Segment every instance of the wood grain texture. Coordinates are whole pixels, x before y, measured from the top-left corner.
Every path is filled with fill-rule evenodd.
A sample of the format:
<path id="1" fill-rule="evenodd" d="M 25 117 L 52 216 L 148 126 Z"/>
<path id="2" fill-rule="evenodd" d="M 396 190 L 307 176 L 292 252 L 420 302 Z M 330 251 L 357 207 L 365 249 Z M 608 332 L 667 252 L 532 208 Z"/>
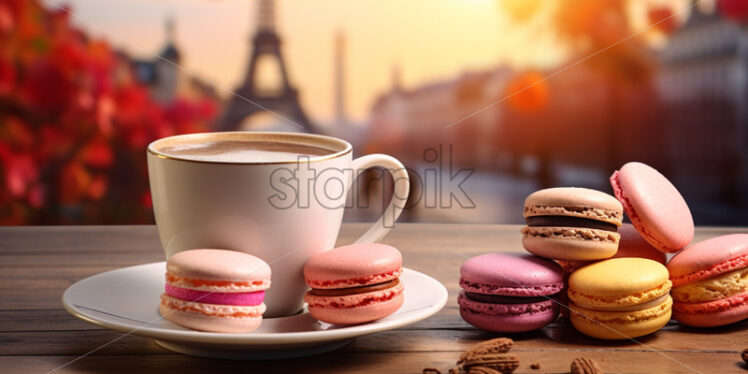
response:
<path id="1" fill-rule="evenodd" d="M 404 328 L 360 337 L 338 351 L 309 358 L 278 361 L 247 362 L 204 359 L 174 354 L 156 345 L 152 340 L 136 336 L 127 336 L 55 372 L 126 373 L 136 372 L 181 373 L 221 372 L 318 373 L 420 373 L 424 367 L 436 367 L 445 372 L 465 349 L 480 341 L 498 336 L 475 329 L 460 319 L 456 301 L 459 265 L 469 257 L 492 251 L 522 251 L 518 225 L 399 224 L 384 241 L 402 250 L 406 266 L 433 276 L 446 285 L 451 295 L 447 306 L 435 316 Z M 73 227 L 0 227 L 0 372 L 17 373 L 48 372 L 120 337 L 121 333 L 103 329 L 76 319 L 61 308 L 61 295 L 68 286 L 85 277 L 121 267 L 164 260 L 154 226 L 77 226 Z M 517 373 L 568 373 L 571 360 L 584 355 L 597 360 L 606 373 L 742 373 L 748 369 L 741 361 L 739 352 L 748 347 L 748 321 L 715 329 L 693 329 L 671 322 L 661 332 L 639 339 L 641 345 L 630 341 L 602 342 L 579 334 L 564 320 L 560 320 L 539 331 L 510 335 L 516 342 L 513 352 L 522 362 Z M 369 226 L 364 224 L 345 224 L 338 244 L 350 243 Z M 733 232 L 748 232 L 745 228 L 698 228 L 696 240 Z M 540 370 L 530 369 L 532 363 L 540 364 Z"/>

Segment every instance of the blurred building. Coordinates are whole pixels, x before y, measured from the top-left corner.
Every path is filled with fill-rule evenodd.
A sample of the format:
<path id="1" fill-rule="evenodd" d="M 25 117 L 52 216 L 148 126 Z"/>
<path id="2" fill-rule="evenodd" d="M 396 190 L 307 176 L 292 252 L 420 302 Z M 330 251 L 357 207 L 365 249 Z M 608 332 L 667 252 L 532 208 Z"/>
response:
<path id="1" fill-rule="evenodd" d="M 695 6 L 687 21 L 672 34 L 661 54 L 661 70 L 658 76 L 658 89 L 668 111 L 668 140 L 671 163 L 671 176 L 688 197 L 704 201 L 726 201 L 748 205 L 748 132 L 748 26 L 725 18 L 718 10 L 705 11 Z"/>
<path id="2" fill-rule="evenodd" d="M 180 68 L 183 61 L 182 54 L 177 46 L 175 39 L 175 24 L 173 18 L 168 18 L 165 23 L 166 33 L 167 38 L 164 46 L 153 60 L 130 59 L 135 78 L 140 82 L 148 87 L 152 98 L 157 102 L 166 104 L 172 102 L 178 97 L 192 98 L 207 97 L 219 102 L 219 97 L 213 85 L 204 81 Z"/>
<path id="3" fill-rule="evenodd" d="M 508 80 L 512 75 L 512 71 L 505 67 L 483 71 L 465 73 L 454 79 L 431 83 L 410 89 L 403 88 L 401 82 L 399 68 L 395 67 L 392 74 L 392 84 L 390 90 L 377 98 L 371 110 L 369 145 L 377 150 L 390 152 L 410 162 L 422 162 L 424 150 L 442 145 L 452 145 L 451 160 L 458 165 L 493 167 L 496 162 L 493 142 L 502 114 L 502 106 L 492 104 L 501 97 Z"/>
<path id="4" fill-rule="evenodd" d="M 734 20 L 736 16 L 694 7 L 687 20 L 672 32 L 661 50 L 653 50 L 645 43 L 631 43 L 623 50 L 597 57 L 556 74 L 554 70 L 539 72 L 515 72 L 503 67 L 409 88 L 402 87 L 396 69 L 391 88 L 377 99 L 372 108 L 368 152 L 383 152 L 395 154 L 416 170 L 424 161 L 425 150 L 440 144 L 453 147 L 450 159 L 455 165 L 477 169 L 477 178 L 492 179 L 491 185 L 498 185 L 491 175 L 507 179 L 501 190 L 487 186 L 483 190 L 487 196 L 509 190 L 524 191 L 522 183 L 529 180 L 539 188 L 553 186 L 583 186 L 611 192 L 608 179 L 613 170 L 630 161 L 639 161 L 652 165 L 670 178 L 689 203 L 697 224 L 732 224 L 748 222 L 748 127 L 748 22 Z M 530 103 L 512 102 L 513 95 L 528 88 Z M 497 199 L 486 198 L 484 204 L 501 206 Z M 548 95 L 542 100 L 536 100 L 544 91 Z M 526 76 L 552 77 L 545 80 Z"/>

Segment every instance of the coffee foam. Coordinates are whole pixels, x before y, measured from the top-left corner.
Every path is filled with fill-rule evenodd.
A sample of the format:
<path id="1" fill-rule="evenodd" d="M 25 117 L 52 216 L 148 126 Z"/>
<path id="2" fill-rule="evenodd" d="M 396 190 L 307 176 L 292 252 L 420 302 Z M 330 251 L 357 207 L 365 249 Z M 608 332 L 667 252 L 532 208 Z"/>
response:
<path id="1" fill-rule="evenodd" d="M 201 161 L 224 162 L 291 162 L 296 161 L 300 158 L 312 158 L 331 154 L 336 152 L 326 148 L 303 144 L 256 141 L 221 140 L 219 141 L 192 143 L 184 143 L 164 146 L 159 152 L 172 157 Z"/>

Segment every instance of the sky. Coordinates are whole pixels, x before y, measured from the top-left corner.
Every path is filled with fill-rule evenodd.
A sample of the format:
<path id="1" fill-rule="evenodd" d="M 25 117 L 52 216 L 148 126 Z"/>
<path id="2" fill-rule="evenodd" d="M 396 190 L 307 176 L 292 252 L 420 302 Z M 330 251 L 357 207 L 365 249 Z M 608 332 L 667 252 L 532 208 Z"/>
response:
<path id="1" fill-rule="evenodd" d="M 549 68 L 563 59 L 564 51 L 551 36 L 516 26 L 502 11 L 496 0 L 280 0 L 276 0 L 276 23 L 284 42 L 283 52 L 292 83 L 300 89 L 303 107 L 315 121 L 327 122 L 333 119 L 333 42 L 337 31 L 344 33 L 346 41 L 346 112 L 354 121 L 367 119 L 374 99 L 391 87 L 393 67 L 399 68 L 403 86 L 407 88 L 435 81 L 454 78 L 465 71 L 485 69 L 507 63 L 516 67 Z M 64 3 L 72 7 L 73 22 L 92 36 L 104 39 L 133 56 L 152 59 L 162 48 L 166 40 L 165 21 L 172 16 L 176 25 L 176 43 L 182 54 L 182 64 L 186 70 L 214 84 L 224 97 L 243 80 L 256 24 L 256 1 L 242 0 L 46 0 L 49 9 Z"/>

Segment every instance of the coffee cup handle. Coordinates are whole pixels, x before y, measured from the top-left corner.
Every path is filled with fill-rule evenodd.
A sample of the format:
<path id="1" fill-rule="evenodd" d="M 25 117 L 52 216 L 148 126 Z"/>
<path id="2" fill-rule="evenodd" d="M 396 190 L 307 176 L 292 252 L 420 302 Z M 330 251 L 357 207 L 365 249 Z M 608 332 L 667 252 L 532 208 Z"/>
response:
<path id="1" fill-rule="evenodd" d="M 354 159 L 351 165 L 355 173 L 354 180 L 364 171 L 369 168 L 378 166 L 384 168 L 390 172 L 393 178 L 394 184 L 392 199 L 382 215 L 355 243 L 367 243 L 376 242 L 382 239 L 389 231 L 394 223 L 401 213 L 407 201 L 410 187 L 410 181 L 407 171 L 402 163 L 393 157 L 382 154 L 371 154 Z"/>

